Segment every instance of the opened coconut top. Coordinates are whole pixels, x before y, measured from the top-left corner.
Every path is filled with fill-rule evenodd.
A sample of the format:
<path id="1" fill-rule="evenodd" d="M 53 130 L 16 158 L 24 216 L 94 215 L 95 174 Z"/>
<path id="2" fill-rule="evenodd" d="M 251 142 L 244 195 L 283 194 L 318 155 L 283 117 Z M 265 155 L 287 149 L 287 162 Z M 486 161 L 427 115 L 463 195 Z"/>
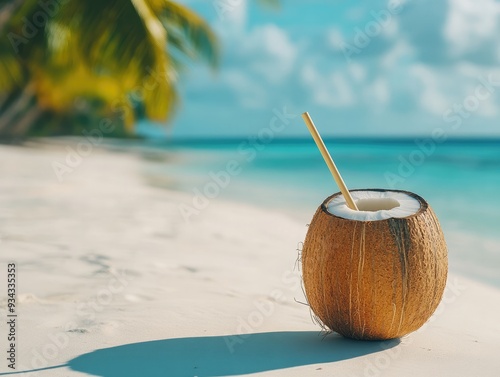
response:
<path id="1" fill-rule="evenodd" d="M 369 190 L 353 190 L 350 193 L 358 208 L 358 211 L 352 209 L 347 206 L 344 196 L 340 193 L 331 198 L 325 205 L 328 212 L 336 216 L 350 220 L 367 221 L 374 221 L 383 220 L 391 218 L 404 218 L 415 214 L 419 211 L 421 204 L 417 198 L 401 191 L 381 190 L 367 189 Z"/>

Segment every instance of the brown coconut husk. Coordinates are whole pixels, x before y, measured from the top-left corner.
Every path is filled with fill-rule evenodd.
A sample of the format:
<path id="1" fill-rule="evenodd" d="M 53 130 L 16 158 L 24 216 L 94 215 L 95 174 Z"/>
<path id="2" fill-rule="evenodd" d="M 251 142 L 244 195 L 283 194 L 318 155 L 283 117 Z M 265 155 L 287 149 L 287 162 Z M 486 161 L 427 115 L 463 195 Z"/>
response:
<path id="1" fill-rule="evenodd" d="M 313 312 L 328 328 L 349 338 L 379 340 L 397 338 L 417 330 L 428 320 L 439 304 L 445 287 L 448 267 L 446 243 L 436 215 L 426 201 L 418 195 L 406 191 L 366 189 L 352 191 L 395 191 L 407 194 L 420 201 L 420 209 L 414 214 L 404 218 L 393 218 L 375 221 L 362 221 L 345 219 L 329 213 L 327 209 L 328 202 L 342 193 L 336 193 L 325 200 L 316 212 L 309 227 L 302 253 L 303 278 L 307 299 Z"/>

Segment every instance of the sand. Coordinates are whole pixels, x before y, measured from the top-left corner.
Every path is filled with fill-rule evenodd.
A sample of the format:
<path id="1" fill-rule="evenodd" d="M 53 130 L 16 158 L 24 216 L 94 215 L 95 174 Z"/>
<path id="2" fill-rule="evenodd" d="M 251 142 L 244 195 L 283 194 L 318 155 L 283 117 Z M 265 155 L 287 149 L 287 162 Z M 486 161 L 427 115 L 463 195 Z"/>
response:
<path id="1" fill-rule="evenodd" d="M 398 341 L 384 342 L 356 342 L 332 334 L 323 339 L 319 326 L 312 321 L 300 284 L 300 272 L 296 266 L 297 250 L 305 235 L 306 225 L 283 213 L 213 198 L 207 206 L 185 221 L 178 207 L 191 205 L 193 196 L 152 186 L 147 173 L 148 163 L 138 152 L 125 153 L 94 147 L 75 160 L 60 181 L 53 169 L 54 163 L 67 164 L 68 145 L 76 150 L 76 141 L 65 140 L 55 143 L 0 147 L 0 282 L 1 324 L 6 322 L 6 276 L 8 262 L 15 262 L 17 271 L 17 316 L 16 370 L 23 376 L 205 376 L 255 375 L 270 376 L 498 376 L 500 365 L 500 290 L 457 274 L 452 270 L 443 302 L 429 322 L 420 330 Z M 7 355 L 8 346 L 6 325 L 0 326 L 0 355 Z M 0 375 L 12 373 L 5 356 L 0 358 Z M 159 158 L 169 162 L 167 153 Z"/>

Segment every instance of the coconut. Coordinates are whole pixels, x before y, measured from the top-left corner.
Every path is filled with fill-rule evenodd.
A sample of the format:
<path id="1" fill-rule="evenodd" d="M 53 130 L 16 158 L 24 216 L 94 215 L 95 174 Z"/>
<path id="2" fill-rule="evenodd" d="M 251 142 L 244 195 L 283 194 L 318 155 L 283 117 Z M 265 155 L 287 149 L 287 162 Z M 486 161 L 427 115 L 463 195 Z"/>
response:
<path id="1" fill-rule="evenodd" d="M 446 243 L 436 215 L 423 198 L 410 192 L 395 190 L 368 189 L 350 191 L 359 211 L 348 208 L 341 192 L 328 197 L 317 210 L 309 226 L 302 253 L 302 274 L 307 301 L 314 313 L 326 327 L 346 337 L 357 339 L 382 340 L 401 337 L 418 329 L 430 318 L 440 302 L 446 283 L 448 262 Z"/>

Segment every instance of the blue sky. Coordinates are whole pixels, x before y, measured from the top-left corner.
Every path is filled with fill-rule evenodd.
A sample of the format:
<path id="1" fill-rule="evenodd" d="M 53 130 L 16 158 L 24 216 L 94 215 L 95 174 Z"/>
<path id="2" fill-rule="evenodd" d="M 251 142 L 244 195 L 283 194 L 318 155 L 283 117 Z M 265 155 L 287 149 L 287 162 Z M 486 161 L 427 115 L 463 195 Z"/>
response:
<path id="1" fill-rule="evenodd" d="M 500 3 L 492 0 L 404 1 L 301 1 L 283 0 L 281 10 L 271 10 L 258 5 L 257 1 L 235 0 L 190 0 L 184 2 L 208 20 L 219 36 L 223 47 L 222 63 L 217 75 L 200 65 L 193 66 L 181 79 L 182 104 L 168 133 L 178 137 L 249 137 L 268 127 L 274 110 L 286 107 L 288 112 L 296 114 L 309 111 L 324 136 L 397 136 L 430 135 L 438 128 L 449 136 L 500 136 L 499 118 L 500 80 Z M 298 116 L 280 133 L 280 137 L 307 136 L 307 130 Z"/>

